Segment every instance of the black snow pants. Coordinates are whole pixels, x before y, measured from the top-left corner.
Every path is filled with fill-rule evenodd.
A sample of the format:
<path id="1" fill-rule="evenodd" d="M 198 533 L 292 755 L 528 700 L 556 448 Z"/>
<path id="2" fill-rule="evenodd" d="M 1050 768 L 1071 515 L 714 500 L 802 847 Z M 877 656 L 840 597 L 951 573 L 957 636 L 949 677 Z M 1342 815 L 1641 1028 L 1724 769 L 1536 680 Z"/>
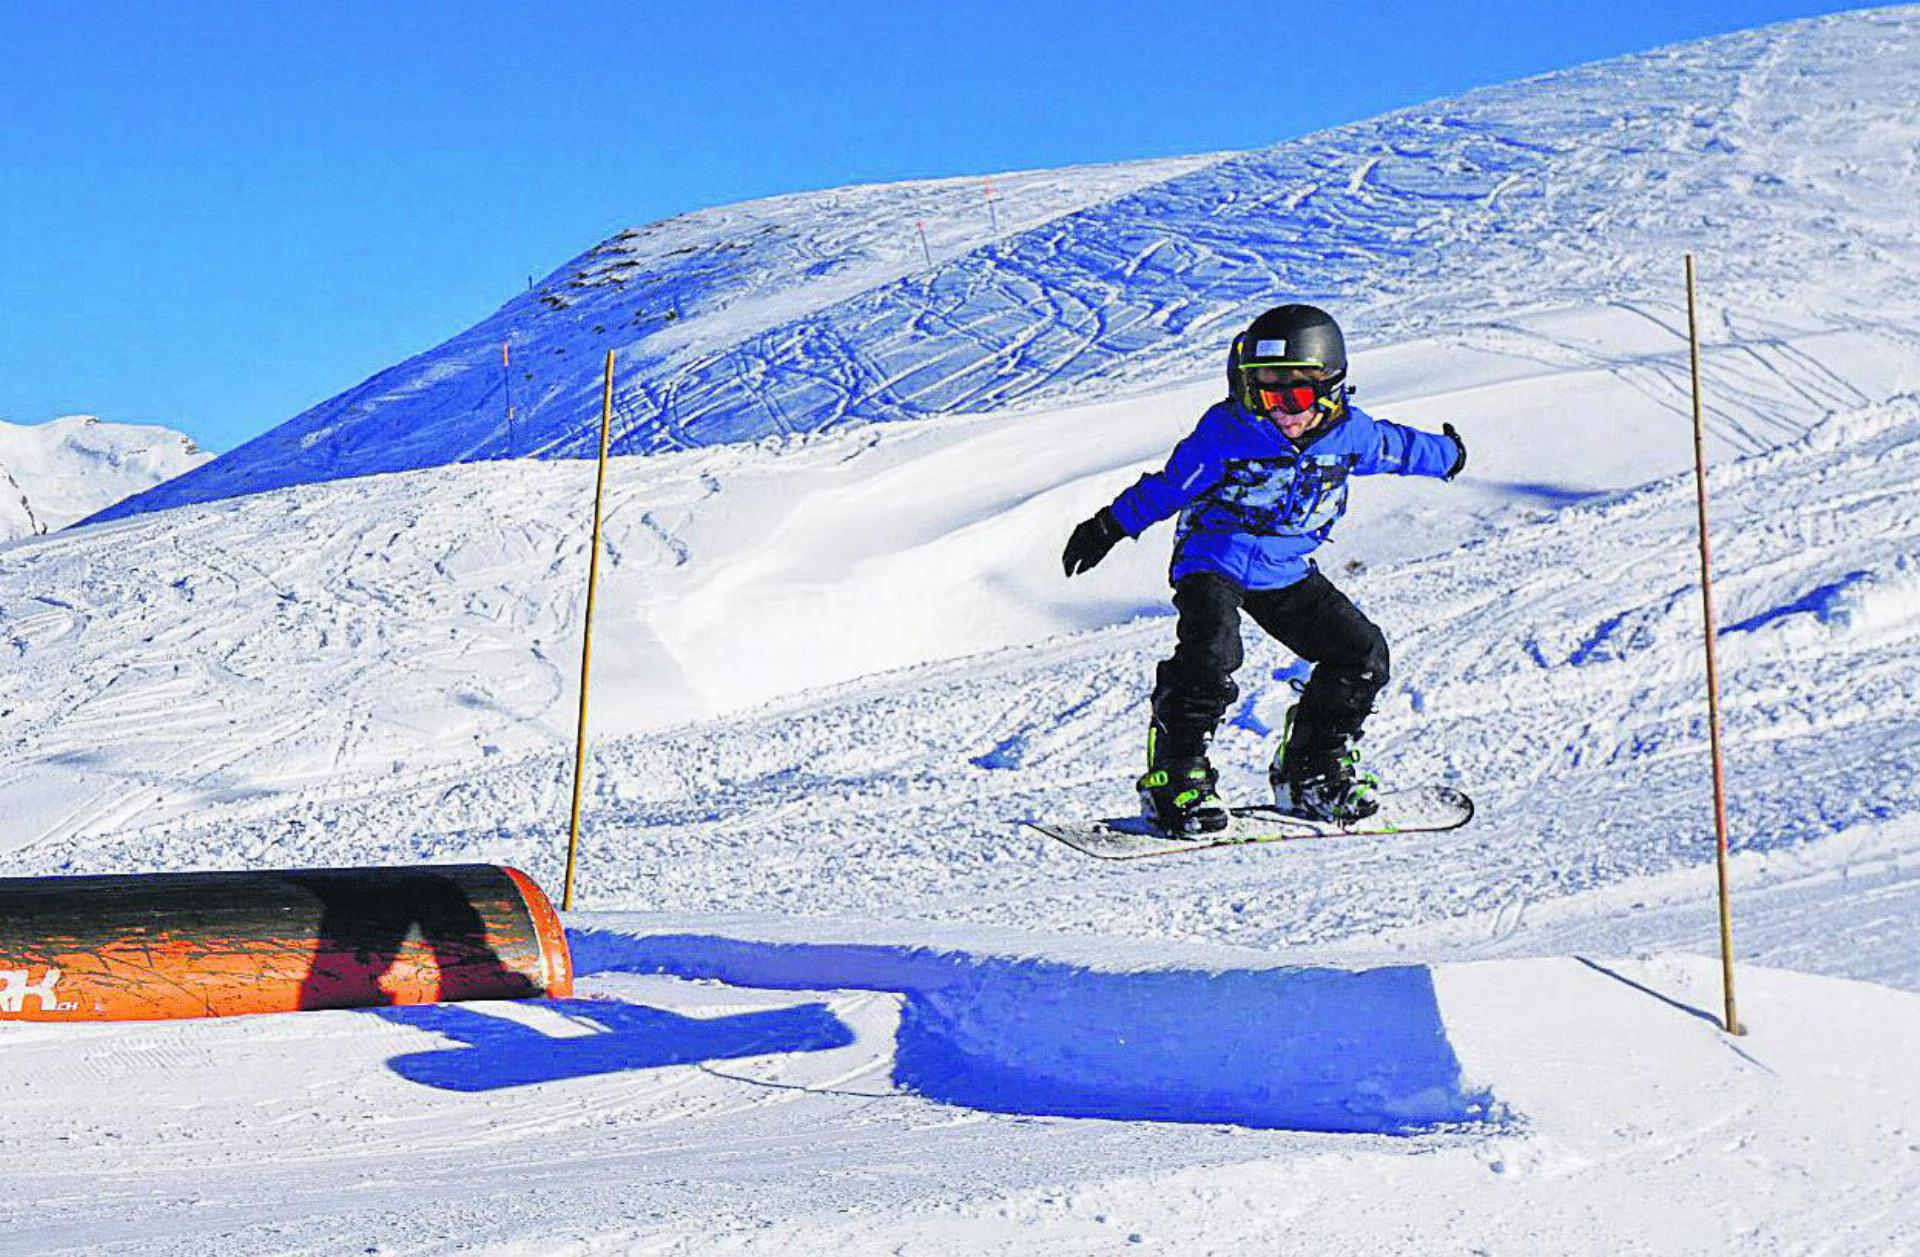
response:
<path id="1" fill-rule="evenodd" d="M 1245 591 L 1223 576 L 1209 572 L 1191 573 L 1177 581 L 1173 601 L 1178 613 L 1177 642 L 1173 655 L 1159 665 L 1152 700 L 1159 759 L 1190 758 L 1204 754 L 1213 730 L 1240 693 L 1231 676 L 1244 661 L 1239 619 L 1242 609 L 1263 630 L 1313 666 L 1300 703 L 1295 729 L 1318 744 L 1356 736 L 1389 675 L 1389 652 L 1383 633 L 1315 567 L 1304 580 L 1280 589 Z"/>

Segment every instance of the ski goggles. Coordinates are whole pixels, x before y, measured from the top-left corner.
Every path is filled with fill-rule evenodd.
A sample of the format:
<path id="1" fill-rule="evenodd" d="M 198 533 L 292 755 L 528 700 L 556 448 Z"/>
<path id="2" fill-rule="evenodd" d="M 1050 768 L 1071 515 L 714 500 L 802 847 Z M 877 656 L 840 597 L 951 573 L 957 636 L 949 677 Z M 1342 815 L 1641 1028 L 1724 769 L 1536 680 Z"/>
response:
<path id="1" fill-rule="evenodd" d="M 1343 376 L 1320 371 L 1310 374 L 1296 365 L 1254 365 L 1244 368 L 1248 371 L 1250 391 L 1262 412 L 1300 415 L 1335 397 L 1341 386 Z"/>

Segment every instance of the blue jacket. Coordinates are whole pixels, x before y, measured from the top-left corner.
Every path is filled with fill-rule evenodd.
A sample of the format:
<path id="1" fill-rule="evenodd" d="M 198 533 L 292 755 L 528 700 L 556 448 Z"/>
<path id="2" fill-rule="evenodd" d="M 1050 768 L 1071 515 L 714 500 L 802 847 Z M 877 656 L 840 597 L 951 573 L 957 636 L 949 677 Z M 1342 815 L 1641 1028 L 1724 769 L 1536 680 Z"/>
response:
<path id="1" fill-rule="evenodd" d="M 1134 538 L 1160 520 L 1180 512 L 1170 577 L 1173 582 L 1193 572 L 1212 570 L 1248 590 L 1282 588 L 1304 579 L 1312 568 L 1307 557 L 1324 541 L 1346 509 L 1349 476 L 1388 473 L 1446 478 L 1459 453 L 1451 438 L 1376 419 L 1348 403 L 1344 415 L 1311 434 L 1299 448 L 1272 423 L 1228 399 L 1209 407 L 1192 433 L 1176 446 L 1162 471 L 1145 475 L 1110 504 L 1114 518 Z"/>

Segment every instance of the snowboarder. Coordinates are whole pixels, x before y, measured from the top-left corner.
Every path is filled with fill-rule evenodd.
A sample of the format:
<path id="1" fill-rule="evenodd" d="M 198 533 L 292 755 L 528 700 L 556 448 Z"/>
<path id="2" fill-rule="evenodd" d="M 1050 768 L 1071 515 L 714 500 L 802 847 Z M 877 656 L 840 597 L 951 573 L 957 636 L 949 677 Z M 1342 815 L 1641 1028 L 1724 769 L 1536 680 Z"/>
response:
<path id="1" fill-rule="evenodd" d="M 1334 318 L 1314 306 L 1290 304 L 1267 310 L 1233 341 L 1227 364 L 1228 398 L 1209 407 L 1160 472 L 1147 474 L 1073 531 L 1062 558 L 1069 578 L 1098 564 L 1122 537 L 1136 538 L 1153 524 L 1179 512 L 1170 576 L 1178 619 L 1175 651 L 1158 666 L 1148 738 L 1148 772 L 1136 783 L 1145 814 L 1164 834 L 1196 836 L 1220 831 L 1230 823 L 1207 752 L 1215 727 L 1239 694 L 1232 676 L 1242 662 L 1240 611 L 1313 667 L 1299 701 L 1288 710 L 1268 776 L 1280 809 L 1316 820 L 1346 823 L 1374 814 L 1378 781 L 1360 767 L 1356 741 L 1389 672 L 1389 648 L 1381 631 L 1309 559 L 1347 508 L 1348 476 L 1390 473 L 1452 479 L 1466 466 L 1465 443 L 1450 423 L 1438 435 L 1375 419 L 1350 403 L 1344 337 Z"/>

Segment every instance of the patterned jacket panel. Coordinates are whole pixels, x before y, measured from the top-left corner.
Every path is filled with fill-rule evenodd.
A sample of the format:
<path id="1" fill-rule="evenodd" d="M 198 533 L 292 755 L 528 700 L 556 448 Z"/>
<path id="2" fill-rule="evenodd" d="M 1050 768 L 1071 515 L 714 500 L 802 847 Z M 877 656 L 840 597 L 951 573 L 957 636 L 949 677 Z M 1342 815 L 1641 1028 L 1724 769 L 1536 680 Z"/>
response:
<path id="1" fill-rule="evenodd" d="M 1350 476 L 1371 474 L 1446 475 L 1458 453 L 1449 438 L 1376 419 L 1354 406 L 1299 448 L 1272 423 L 1228 400 L 1210 407 L 1191 434 L 1177 445 L 1163 470 L 1145 475 L 1113 502 L 1111 509 L 1122 528 L 1135 537 L 1160 520 L 1179 513 L 1172 580 L 1197 570 L 1217 571 L 1247 588 L 1275 588 L 1296 582 L 1309 572 L 1308 556 L 1326 539 L 1347 508 Z"/>

